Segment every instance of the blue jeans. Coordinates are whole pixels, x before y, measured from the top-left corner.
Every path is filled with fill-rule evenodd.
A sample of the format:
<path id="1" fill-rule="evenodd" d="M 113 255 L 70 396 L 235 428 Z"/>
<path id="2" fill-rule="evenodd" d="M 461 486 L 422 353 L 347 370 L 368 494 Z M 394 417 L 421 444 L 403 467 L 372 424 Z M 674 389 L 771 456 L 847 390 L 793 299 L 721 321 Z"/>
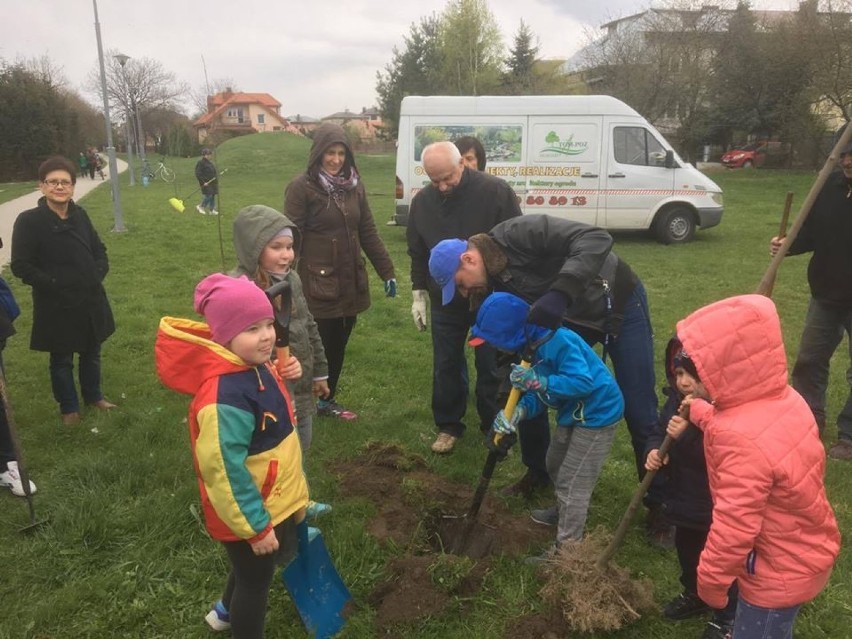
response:
<path id="1" fill-rule="evenodd" d="M 440 307 L 436 304 L 431 304 L 433 359 L 433 376 L 432 409 L 435 423 L 439 431 L 461 438 L 466 427 L 462 420 L 466 412 L 469 387 L 469 377 L 465 349 L 472 318 L 469 311 L 451 307 Z M 482 345 L 474 349 L 475 366 L 477 375 L 475 387 L 476 405 L 482 431 L 490 427 L 497 413 L 497 398 L 499 379 L 496 368 L 496 350 L 488 345 Z"/>
<path id="2" fill-rule="evenodd" d="M 80 407 L 73 376 L 73 352 L 66 353 L 50 352 L 50 377 L 54 398 L 59 404 L 61 414 L 79 412 Z M 85 402 L 91 404 L 103 399 L 100 384 L 101 373 L 100 368 L 100 345 L 89 351 L 79 353 L 78 364 L 78 373 L 81 392 Z"/>
<path id="3" fill-rule="evenodd" d="M 733 639 L 792 639 L 792 632 L 795 619 L 801 606 L 798 605 L 786 608 L 763 608 L 748 603 L 740 596 L 737 607 L 734 625 Z"/>
<path id="4" fill-rule="evenodd" d="M 215 209 L 215 194 L 209 194 L 207 195 L 203 195 L 202 201 L 200 205 L 201 207 L 206 209 L 211 210 Z"/>
<path id="5" fill-rule="evenodd" d="M 844 331 L 850 337 L 849 346 L 850 365 L 846 375 L 850 391 L 846 402 L 837 419 L 838 439 L 852 443 L 852 309 L 844 309 L 824 304 L 815 299 L 811 298 L 800 343 L 797 359 L 792 372 L 792 385 L 803 397 L 809 406 L 819 427 L 820 433 L 824 430 L 826 423 L 826 393 L 828 384 L 830 359 L 842 340 Z"/>
<path id="6" fill-rule="evenodd" d="M 648 437 L 657 427 L 658 413 L 658 402 L 655 385 L 653 336 L 645 289 L 640 281 L 634 290 L 624 309 L 624 319 L 618 336 L 610 341 L 608 352 L 613 365 L 616 380 L 624 398 L 625 406 L 625 418 L 631 437 L 639 479 L 644 478 L 645 444 Z M 540 470 L 546 468 L 545 459 L 550 439 L 546 414 L 544 419 L 536 419 L 523 422 L 518 427 L 523 462 L 533 474 L 540 475 Z M 648 506 L 662 503 L 664 480 L 663 474 L 657 474 L 650 486 L 645 502 Z"/>

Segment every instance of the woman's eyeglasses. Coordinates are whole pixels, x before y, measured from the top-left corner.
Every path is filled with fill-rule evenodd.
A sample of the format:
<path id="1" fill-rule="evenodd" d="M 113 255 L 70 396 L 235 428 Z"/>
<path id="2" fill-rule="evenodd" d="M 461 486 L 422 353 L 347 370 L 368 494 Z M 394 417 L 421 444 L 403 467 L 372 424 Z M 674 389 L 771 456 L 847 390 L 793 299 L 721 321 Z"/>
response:
<path id="1" fill-rule="evenodd" d="M 53 188 L 63 187 L 64 188 L 69 188 L 73 186 L 73 182 L 69 180 L 61 179 L 49 179 L 44 181 L 44 183 Z"/>

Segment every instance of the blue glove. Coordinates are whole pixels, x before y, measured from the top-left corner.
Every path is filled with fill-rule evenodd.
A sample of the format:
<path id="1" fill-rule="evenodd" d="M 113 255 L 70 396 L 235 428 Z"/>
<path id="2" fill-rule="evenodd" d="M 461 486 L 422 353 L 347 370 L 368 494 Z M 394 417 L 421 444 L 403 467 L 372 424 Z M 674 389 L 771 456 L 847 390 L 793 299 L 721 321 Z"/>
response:
<path id="1" fill-rule="evenodd" d="M 394 277 L 384 282 L 384 289 L 387 297 L 391 298 L 395 298 L 397 294 L 397 282 Z"/>
<path id="2" fill-rule="evenodd" d="M 527 318 L 528 323 L 542 327 L 555 330 L 561 326 L 566 309 L 568 305 L 568 296 L 560 291 L 550 290 L 533 303 L 529 311 Z"/>
<path id="3" fill-rule="evenodd" d="M 510 419 L 507 415 L 504 410 L 500 410 L 494 420 L 492 426 L 492 430 L 505 435 L 508 434 L 515 433 L 517 429 L 517 425 L 523 418 L 524 409 L 518 406 Z"/>
<path id="4" fill-rule="evenodd" d="M 512 368 L 509 378 L 513 387 L 525 391 L 546 392 L 547 388 L 547 380 L 546 376 L 541 376 L 537 374 L 534 368 L 527 368 L 517 364 L 512 364 Z"/>

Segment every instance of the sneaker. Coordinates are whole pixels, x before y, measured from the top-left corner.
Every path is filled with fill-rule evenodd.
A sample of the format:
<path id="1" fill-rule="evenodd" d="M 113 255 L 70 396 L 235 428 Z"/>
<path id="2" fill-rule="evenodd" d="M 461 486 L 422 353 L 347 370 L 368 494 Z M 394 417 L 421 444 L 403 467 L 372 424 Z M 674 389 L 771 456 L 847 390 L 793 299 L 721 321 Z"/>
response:
<path id="1" fill-rule="evenodd" d="M 708 623 L 702 635 L 702 639 L 732 639 L 733 633 L 733 626 L 734 625 L 713 620 Z"/>
<path id="2" fill-rule="evenodd" d="M 539 555 L 527 557 L 523 561 L 526 565 L 539 566 L 554 561 L 557 555 L 560 546 L 555 542 Z"/>
<path id="3" fill-rule="evenodd" d="M 205 621 L 212 630 L 217 631 L 225 631 L 230 630 L 231 626 L 228 612 L 225 608 L 221 600 L 219 600 L 205 617 Z"/>
<path id="4" fill-rule="evenodd" d="M 88 404 L 91 407 L 96 408 L 100 410 L 108 411 L 118 406 L 102 398 L 96 402 Z"/>
<path id="5" fill-rule="evenodd" d="M 200 206 L 202 205 L 198 205 L 197 204 L 196 209 L 199 213 L 203 215 L 207 215 L 207 213 L 203 207 Z"/>
<path id="6" fill-rule="evenodd" d="M 683 592 L 663 607 L 663 614 L 667 619 L 674 620 L 681 620 L 702 614 L 710 610 L 709 606 L 694 593 Z"/>
<path id="7" fill-rule="evenodd" d="M 9 488 L 13 495 L 20 497 L 26 496 L 19 473 L 18 464 L 15 460 L 7 463 L 7 470 L 0 474 L 0 486 Z M 37 491 L 35 484 L 29 480 L 30 493 L 34 495 Z"/>
<path id="8" fill-rule="evenodd" d="M 844 440 L 838 440 L 830 449 L 827 457 L 838 460 L 852 460 L 852 442 Z"/>
<path id="9" fill-rule="evenodd" d="M 533 522 L 548 526 L 557 526 L 559 515 L 557 506 L 553 506 L 545 509 L 536 509 L 531 511 L 530 516 Z"/>
<path id="10" fill-rule="evenodd" d="M 306 517 L 313 519 L 331 512 L 332 506 L 329 504 L 309 500 L 306 511 Z"/>
<path id="11" fill-rule="evenodd" d="M 333 400 L 321 400 L 318 401 L 317 406 L 318 415 L 328 417 L 335 417 L 345 421 L 351 421 L 357 419 L 357 414 L 351 411 L 346 409 Z"/>
<path id="12" fill-rule="evenodd" d="M 646 519 L 646 535 L 649 543 L 653 546 L 666 550 L 672 550 L 675 546 L 675 528 L 670 522 L 665 514 L 661 505 L 656 504 L 649 507 Z"/>
<path id="13" fill-rule="evenodd" d="M 219 212 L 217 210 L 213 209 L 211 209 L 208 215 L 217 216 L 219 215 Z"/>
<path id="14" fill-rule="evenodd" d="M 500 491 L 503 496 L 512 497 L 522 497 L 529 500 L 535 492 L 550 487 L 550 480 L 535 476 L 531 471 L 527 470 L 525 474 L 519 481 L 504 488 Z"/>
<path id="15" fill-rule="evenodd" d="M 431 447 L 432 451 L 438 454 L 445 454 L 452 451 L 458 438 L 448 433 L 440 432 Z"/>

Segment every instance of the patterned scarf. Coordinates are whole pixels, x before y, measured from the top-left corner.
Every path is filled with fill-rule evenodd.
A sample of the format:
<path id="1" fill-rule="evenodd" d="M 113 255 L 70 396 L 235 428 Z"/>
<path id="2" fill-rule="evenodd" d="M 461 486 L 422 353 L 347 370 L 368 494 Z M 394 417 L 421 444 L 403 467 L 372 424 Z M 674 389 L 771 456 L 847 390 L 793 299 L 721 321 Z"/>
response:
<path id="1" fill-rule="evenodd" d="M 359 180 L 359 176 L 355 168 L 351 167 L 349 177 L 344 177 L 341 172 L 336 175 L 332 175 L 320 168 L 318 175 L 319 182 L 327 193 L 332 197 L 338 206 L 342 209 L 344 208 L 344 199 L 345 193 L 354 189 L 357 185 Z"/>

